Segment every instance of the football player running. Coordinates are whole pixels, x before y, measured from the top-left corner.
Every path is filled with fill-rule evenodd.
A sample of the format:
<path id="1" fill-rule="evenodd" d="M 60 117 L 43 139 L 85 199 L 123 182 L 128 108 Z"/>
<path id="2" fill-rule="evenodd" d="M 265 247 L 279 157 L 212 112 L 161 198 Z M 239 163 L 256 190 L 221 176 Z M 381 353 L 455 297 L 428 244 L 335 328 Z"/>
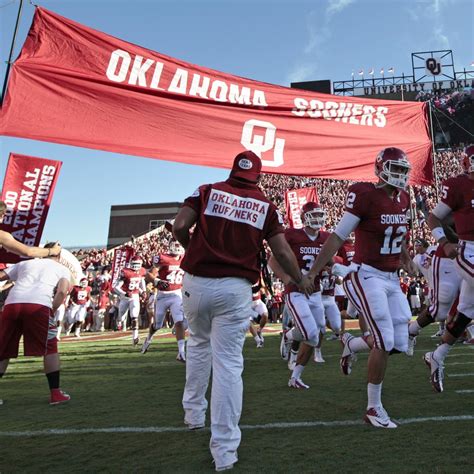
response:
<path id="1" fill-rule="evenodd" d="M 272 255 L 269 262 L 270 266 L 278 277 L 285 283 L 285 301 L 295 325 L 291 330 L 283 333 L 281 346 L 282 358 L 287 353 L 293 341 L 301 341 L 292 373 L 288 383 L 289 388 L 302 389 L 310 389 L 308 385 L 304 383 L 301 377 L 305 367 L 310 359 L 314 349 L 318 345 L 321 332 L 324 331 L 325 325 L 324 309 L 321 296 L 319 272 L 313 276 L 316 291 L 307 296 L 303 293 L 291 282 L 291 278 L 282 269 Z M 286 229 L 285 237 L 297 259 L 302 274 L 306 273 L 311 269 L 316 257 L 324 243 L 330 234 L 321 230 L 325 223 L 325 212 L 316 202 L 308 202 L 302 208 L 302 220 L 304 227 L 300 229 Z"/>
<path id="2" fill-rule="evenodd" d="M 90 304 L 90 299 L 91 287 L 88 285 L 88 281 L 85 277 L 80 280 L 79 285 L 74 286 L 70 294 L 69 301 L 69 305 L 66 311 L 66 319 L 68 327 L 66 331 L 66 335 L 69 335 L 73 325 L 75 324 L 75 337 L 80 337 L 80 333 L 82 324 L 85 321 L 87 310 Z"/>
<path id="3" fill-rule="evenodd" d="M 265 304 L 262 300 L 262 295 L 261 291 L 263 288 L 261 285 L 260 281 L 252 286 L 252 314 L 250 318 L 249 330 L 254 338 L 257 348 L 264 348 L 264 339 L 262 331 L 268 321 L 268 310 Z M 253 325 L 254 323 L 259 325 L 259 329 L 255 329 Z"/>
<path id="4" fill-rule="evenodd" d="M 442 337 L 442 342 L 433 352 L 429 352 L 424 355 L 424 361 L 429 366 L 431 373 L 431 382 L 433 389 L 437 392 L 443 392 L 444 370 L 444 359 L 456 341 L 463 333 L 474 317 L 474 144 L 465 148 L 462 163 L 464 174 L 445 180 L 442 184 L 441 200 L 429 215 L 428 222 L 433 236 L 438 242 L 447 257 L 455 259 L 457 272 L 461 278 L 461 284 L 456 316 L 446 325 L 446 330 Z M 459 237 L 459 244 L 452 243 L 447 238 L 442 225 L 451 214 L 454 218 L 455 227 Z"/>
<path id="5" fill-rule="evenodd" d="M 185 333 L 186 327 L 182 302 L 182 282 L 184 273 L 180 267 L 184 252 L 183 247 L 176 241 L 171 241 L 169 248 L 169 252 L 155 256 L 153 261 L 158 277 L 153 280 L 155 286 L 158 290 L 155 300 L 155 311 L 153 321 L 150 325 L 149 329 L 149 333 L 142 347 L 141 351 L 143 354 L 147 352 L 156 331 L 162 328 L 167 311 L 169 310 L 173 319 L 178 347 L 178 354 L 176 358 L 179 362 L 186 362 L 185 349 Z"/>
<path id="6" fill-rule="evenodd" d="M 121 274 L 114 287 L 115 293 L 119 295 L 120 299 L 118 310 L 118 321 L 121 326 L 122 330 L 126 330 L 126 324 L 127 312 L 130 313 L 132 336 L 132 341 L 135 346 L 139 343 L 139 325 L 138 320 L 140 312 L 140 304 L 139 295 L 146 291 L 144 275 L 146 270 L 142 267 L 144 261 L 137 255 L 131 257 L 129 267 L 122 270 Z"/>
<path id="7" fill-rule="evenodd" d="M 368 360 L 368 401 L 365 421 L 375 427 L 396 429 L 397 425 L 389 416 L 382 405 L 381 394 L 389 354 L 395 352 L 406 352 L 408 341 L 408 322 L 412 318 L 407 299 L 401 290 L 397 272 L 402 261 L 409 272 L 413 273 L 413 265 L 406 249 L 405 236 L 408 230 L 407 223 L 407 212 L 409 208 L 409 196 L 404 190 L 408 182 L 410 166 L 406 155 L 401 149 L 390 147 L 382 150 L 378 155 L 375 162 L 375 174 L 378 178 L 378 183 L 356 183 L 349 187 L 347 196 L 345 213 L 319 254 L 308 276 L 317 276 L 343 244 L 351 232 L 355 230 L 356 244 L 354 262 L 360 265 L 359 269 L 350 275 L 353 286 L 359 298 L 362 313 L 370 328 L 373 343 Z"/>

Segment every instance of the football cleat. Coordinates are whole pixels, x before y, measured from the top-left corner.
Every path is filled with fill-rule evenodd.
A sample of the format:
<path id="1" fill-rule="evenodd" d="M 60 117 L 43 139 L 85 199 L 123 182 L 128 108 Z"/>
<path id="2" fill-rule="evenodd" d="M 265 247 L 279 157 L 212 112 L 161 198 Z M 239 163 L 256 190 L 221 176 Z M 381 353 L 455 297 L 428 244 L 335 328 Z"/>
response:
<path id="1" fill-rule="evenodd" d="M 67 402 L 71 399 L 70 395 L 69 395 L 61 390 L 57 389 L 55 389 L 51 391 L 51 395 L 49 404 L 52 405 L 56 405 L 62 403 Z"/>
<path id="2" fill-rule="evenodd" d="M 147 337 L 144 342 L 141 349 L 141 353 L 144 354 L 147 352 L 152 342 L 152 340 Z"/>
<path id="3" fill-rule="evenodd" d="M 189 430 L 194 431 L 192 430 L 197 430 L 201 429 L 205 427 L 205 423 L 192 424 L 185 421 L 185 423 L 187 426 Z"/>
<path id="4" fill-rule="evenodd" d="M 440 328 L 436 333 L 431 336 L 431 338 L 433 338 L 442 337 L 444 333 L 444 329 Z"/>
<path id="5" fill-rule="evenodd" d="M 290 350 L 288 362 L 288 369 L 291 371 L 293 371 L 296 365 L 297 358 L 298 352 L 293 350 Z"/>
<path id="6" fill-rule="evenodd" d="M 315 348 L 314 351 L 314 362 L 319 363 L 325 363 L 325 361 L 322 355 L 321 349 Z"/>
<path id="7" fill-rule="evenodd" d="M 367 410 L 364 419 L 365 422 L 375 427 L 380 428 L 386 428 L 391 429 L 399 427 L 395 422 L 391 420 L 386 411 L 382 406 L 378 407 L 373 407 Z"/>
<path id="8" fill-rule="evenodd" d="M 288 340 L 286 336 L 287 331 L 283 331 L 280 346 L 280 354 L 283 360 L 288 360 L 289 353 L 291 344 L 291 341 Z"/>
<path id="9" fill-rule="evenodd" d="M 264 342 L 263 338 L 259 338 L 257 344 L 256 342 L 256 347 L 259 348 L 263 348 L 264 346 Z"/>
<path id="10" fill-rule="evenodd" d="M 177 361 L 184 363 L 186 362 L 186 357 L 184 353 L 178 353 L 177 357 L 176 358 Z"/>
<path id="11" fill-rule="evenodd" d="M 308 389 L 311 387 L 310 386 L 305 384 L 302 380 L 303 379 L 299 378 L 291 377 L 289 381 L 288 382 L 288 387 L 298 389 Z"/>
<path id="12" fill-rule="evenodd" d="M 423 359 L 425 363 L 430 369 L 431 374 L 430 377 L 431 384 L 434 390 L 438 393 L 443 392 L 444 388 L 443 384 L 444 376 L 444 367 L 443 363 L 436 360 L 433 355 L 433 352 L 429 352 L 424 354 Z"/>
<path id="13" fill-rule="evenodd" d="M 409 335 L 408 344 L 408 348 L 406 352 L 406 355 L 412 357 L 414 354 L 414 350 L 416 343 L 416 336 Z"/>
<path id="14" fill-rule="evenodd" d="M 344 333 L 341 338 L 341 342 L 343 346 L 343 349 L 340 360 L 340 366 L 342 371 L 344 375 L 350 375 L 352 368 L 352 364 L 355 359 L 355 355 L 352 351 L 349 346 L 349 342 L 355 337 L 349 333 Z"/>

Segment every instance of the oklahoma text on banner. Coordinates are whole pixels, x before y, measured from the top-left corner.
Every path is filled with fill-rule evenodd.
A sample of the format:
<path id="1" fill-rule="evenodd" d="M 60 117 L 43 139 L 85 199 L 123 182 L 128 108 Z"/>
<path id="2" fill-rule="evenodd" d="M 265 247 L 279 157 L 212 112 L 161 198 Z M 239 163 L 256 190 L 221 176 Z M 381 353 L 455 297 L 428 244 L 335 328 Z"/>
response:
<path id="1" fill-rule="evenodd" d="M 9 159 L 5 175 L 1 197 L 7 207 L 3 221 L 0 228 L 12 234 L 14 238 L 29 246 L 38 246 L 41 238 L 62 162 L 11 153 Z M 7 263 L 14 263 L 20 261 L 20 257 L 0 249 L 0 261 Z"/>
<path id="2" fill-rule="evenodd" d="M 290 227 L 298 229 L 304 227 L 301 218 L 301 210 L 304 204 L 308 202 L 318 202 L 317 193 L 315 187 L 310 187 L 306 188 L 294 189 L 285 192 L 285 202 L 286 216 Z"/>
<path id="3" fill-rule="evenodd" d="M 111 273 L 112 277 L 112 286 L 116 283 L 120 276 L 121 271 L 125 268 L 126 265 L 130 260 L 134 253 L 134 249 L 129 246 L 123 246 L 125 247 L 120 247 L 114 250 L 114 255 L 113 257 Z"/>
<path id="4" fill-rule="evenodd" d="M 247 148 L 261 157 L 264 172 L 374 181 L 373 162 L 379 151 L 388 146 L 401 147 L 408 155 L 413 168 L 411 184 L 428 184 L 432 181 L 431 150 L 426 113 L 427 104 L 419 102 L 404 102 L 326 95 L 263 83 L 194 65 L 118 39 L 38 7 L 32 26 L 21 53 L 13 66 L 8 91 L 0 117 L 1 134 L 199 165 L 230 168 L 234 156 Z"/>

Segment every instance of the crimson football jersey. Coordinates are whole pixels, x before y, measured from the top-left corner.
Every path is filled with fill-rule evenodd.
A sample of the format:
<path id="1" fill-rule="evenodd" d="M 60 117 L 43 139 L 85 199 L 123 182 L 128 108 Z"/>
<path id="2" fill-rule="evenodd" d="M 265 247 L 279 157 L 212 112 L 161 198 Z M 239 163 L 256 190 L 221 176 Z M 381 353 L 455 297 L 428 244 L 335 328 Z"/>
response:
<path id="1" fill-rule="evenodd" d="M 349 266 L 352 261 L 355 253 L 355 246 L 352 242 L 345 241 L 342 246 L 339 250 L 337 254 L 338 256 L 342 257 L 343 261 L 343 265 Z"/>
<path id="2" fill-rule="evenodd" d="M 393 196 L 389 196 L 384 189 L 376 187 L 374 183 L 356 183 L 349 187 L 346 200 L 346 211 L 358 217 L 360 221 L 355 231 L 355 252 L 353 262 L 360 264 L 366 264 L 383 271 L 394 272 L 399 268 L 400 264 L 401 247 L 408 229 L 409 195 L 404 191 L 396 192 Z"/>
<path id="3" fill-rule="evenodd" d="M 88 286 L 85 288 L 84 288 L 78 285 L 74 286 L 71 292 L 70 297 L 71 301 L 75 304 L 80 305 L 86 304 L 89 301 L 90 297 L 91 288 L 92 287 Z"/>
<path id="4" fill-rule="evenodd" d="M 336 281 L 337 281 L 337 277 L 331 274 L 325 274 L 327 275 L 322 275 L 321 279 L 321 283 L 322 295 L 327 296 L 334 296 Z"/>
<path id="5" fill-rule="evenodd" d="M 452 209 L 457 234 L 461 240 L 474 241 L 474 180 L 469 179 L 468 175 L 464 174 L 443 181 L 442 186 L 442 194 L 441 201 Z"/>
<path id="6" fill-rule="evenodd" d="M 121 271 L 120 279 L 123 283 L 121 288 L 125 293 L 127 297 L 131 297 L 133 295 L 140 293 L 140 287 L 143 283 L 144 277 L 146 272 L 144 268 L 140 268 L 139 272 L 128 268 L 126 268 Z"/>
<path id="7" fill-rule="evenodd" d="M 316 239 L 312 240 L 305 231 L 303 227 L 302 229 L 287 229 L 285 232 L 285 237 L 292 250 L 296 257 L 300 269 L 303 274 L 307 274 L 313 266 L 313 264 L 323 245 L 328 238 L 330 234 L 324 231 L 319 231 Z M 295 285 L 290 283 L 291 284 L 285 286 L 285 290 L 288 292 L 300 291 Z M 315 276 L 315 286 L 318 291 L 320 279 L 320 275 Z"/>
<path id="8" fill-rule="evenodd" d="M 180 267 L 183 256 L 176 257 L 171 255 L 165 254 L 154 256 L 153 260 L 153 264 L 158 266 L 158 278 L 167 281 L 169 285 L 166 291 L 171 291 L 178 290 L 182 288 L 182 283 L 184 272 Z"/>

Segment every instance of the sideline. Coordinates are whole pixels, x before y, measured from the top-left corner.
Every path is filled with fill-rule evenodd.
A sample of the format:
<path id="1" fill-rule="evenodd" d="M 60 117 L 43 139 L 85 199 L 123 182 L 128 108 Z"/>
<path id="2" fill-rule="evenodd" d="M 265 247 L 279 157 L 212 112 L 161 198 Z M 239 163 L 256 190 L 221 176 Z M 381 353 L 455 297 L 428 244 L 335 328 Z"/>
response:
<path id="1" fill-rule="evenodd" d="M 124 433 L 159 433 L 186 432 L 191 430 L 185 427 L 112 427 L 110 428 L 93 428 L 71 429 L 50 429 L 31 431 L 10 431 L 0 432 L 0 437 L 29 437 L 55 435 L 75 435 L 80 434 L 115 433 L 119 434 Z M 241 425 L 240 428 L 244 430 L 254 430 L 281 429 L 296 428 L 329 427 L 366 426 L 362 420 L 343 420 L 339 421 L 323 421 L 282 423 L 273 423 L 253 425 Z M 396 420 L 400 425 L 407 425 L 416 423 L 435 422 L 474 421 L 474 415 L 459 415 L 457 416 L 446 416 L 424 417 L 400 419 Z M 209 431 L 208 427 L 197 431 Z"/>

